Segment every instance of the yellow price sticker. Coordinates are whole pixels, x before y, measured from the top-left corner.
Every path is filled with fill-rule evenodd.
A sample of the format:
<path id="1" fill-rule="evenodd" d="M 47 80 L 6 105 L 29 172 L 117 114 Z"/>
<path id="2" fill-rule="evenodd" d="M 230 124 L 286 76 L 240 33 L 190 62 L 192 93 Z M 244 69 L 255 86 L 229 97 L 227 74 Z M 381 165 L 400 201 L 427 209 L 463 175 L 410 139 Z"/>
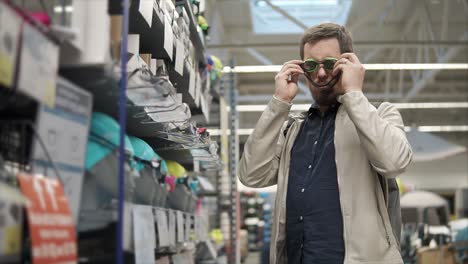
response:
<path id="1" fill-rule="evenodd" d="M 6 54 L 4 54 L 0 53 L 0 84 L 5 86 L 9 89 L 12 85 L 13 81 L 13 62 L 11 58 Z"/>
<path id="2" fill-rule="evenodd" d="M 5 229 L 5 234 L 4 247 L 2 251 L 7 255 L 11 255 L 20 253 L 21 247 L 21 228 L 18 224 L 17 226 L 9 227 Z"/>

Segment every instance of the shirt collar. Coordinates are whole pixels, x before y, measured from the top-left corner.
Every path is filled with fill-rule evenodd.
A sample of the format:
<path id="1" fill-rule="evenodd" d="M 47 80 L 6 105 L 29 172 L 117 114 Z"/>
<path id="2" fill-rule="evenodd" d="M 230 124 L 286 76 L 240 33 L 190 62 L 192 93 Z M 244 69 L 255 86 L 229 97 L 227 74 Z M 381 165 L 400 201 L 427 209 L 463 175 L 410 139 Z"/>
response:
<path id="1" fill-rule="evenodd" d="M 308 111 L 308 117 L 311 117 L 315 115 L 320 115 L 320 110 L 318 105 L 315 101 L 310 107 Z M 332 112 L 336 112 L 340 105 L 341 105 L 338 101 L 336 104 L 331 105 L 325 114 Z"/>

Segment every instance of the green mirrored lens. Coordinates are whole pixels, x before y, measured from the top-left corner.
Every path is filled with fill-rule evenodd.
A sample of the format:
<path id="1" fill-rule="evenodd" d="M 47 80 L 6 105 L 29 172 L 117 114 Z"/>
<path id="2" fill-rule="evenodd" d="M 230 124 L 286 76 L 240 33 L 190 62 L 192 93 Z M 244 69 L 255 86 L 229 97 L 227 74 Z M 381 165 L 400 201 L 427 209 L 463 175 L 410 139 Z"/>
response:
<path id="1" fill-rule="evenodd" d="M 317 69 L 318 65 L 318 63 L 316 61 L 312 60 L 306 60 L 303 65 L 304 65 L 304 70 L 307 72 L 313 72 Z"/>
<path id="2" fill-rule="evenodd" d="M 324 60 L 322 64 L 323 64 L 325 69 L 328 70 L 333 70 L 333 68 L 337 60 L 333 58 L 328 59 Z"/>

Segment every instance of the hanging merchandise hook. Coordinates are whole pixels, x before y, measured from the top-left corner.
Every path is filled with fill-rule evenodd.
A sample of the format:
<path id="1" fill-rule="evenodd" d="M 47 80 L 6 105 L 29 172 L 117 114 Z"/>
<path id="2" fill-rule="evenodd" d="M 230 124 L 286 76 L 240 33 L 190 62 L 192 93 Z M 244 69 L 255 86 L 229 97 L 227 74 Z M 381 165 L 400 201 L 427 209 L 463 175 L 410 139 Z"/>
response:
<path id="1" fill-rule="evenodd" d="M 47 161 L 44 167 L 45 176 L 47 174 L 47 170 L 50 165 L 56 177 L 63 186 L 64 183 L 63 178 L 59 171 L 48 150 L 42 138 L 36 129 L 35 125 L 31 121 L 23 120 L 0 120 L 0 124 L 7 126 L 16 126 L 20 128 L 21 132 L 19 136 L 21 141 L 27 141 L 21 137 L 26 137 L 26 129 L 28 128 L 32 131 L 33 135 L 37 140 L 42 150 L 46 157 Z M 27 162 L 28 159 L 25 148 L 18 154 L 10 155 L 15 159 L 14 162 L 20 163 Z M 31 163 L 29 170 L 25 164 L 20 164 L 24 170 L 28 170 L 32 171 L 34 167 L 34 163 Z"/>

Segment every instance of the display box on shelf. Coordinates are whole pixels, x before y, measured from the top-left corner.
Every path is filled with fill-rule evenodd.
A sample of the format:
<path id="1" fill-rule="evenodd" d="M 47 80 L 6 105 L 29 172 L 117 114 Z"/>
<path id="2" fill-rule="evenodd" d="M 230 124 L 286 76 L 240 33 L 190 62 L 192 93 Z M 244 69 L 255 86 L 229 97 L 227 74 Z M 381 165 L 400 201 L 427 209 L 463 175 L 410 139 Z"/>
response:
<path id="1" fill-rule="evenodd" d="M 448 264 L 453 264 L 457 263 L 455 256 L 456 252 L 448 245 L 437 247 L 435 248 L 423 247 L 417 250 L 417 264 L 437 264 L 441 263 Z"/>
<path id="2" fill-rule="evenodd" d="M 19 65 L 18 70 L 18 81 L 17 86 L 20 91 L 49 106 L 53 107 L 55 103 L 59 58 L 59 48 L 57 44 L 47 37 L 33 25 L 25 22 L 23 25 Z"/>
<path id="3" fill-rule="evenodd" d="M 20 40 L 21 26 L 22 20 L 6 3 L 0 2 L 0 86 L 3 86 L 7 88 L 11 88 L 13 86 L 18 57 L 18 51 Z"/>
<path id="4" fill-rule="evenodd" d="M 71 5 L 74 11 L 68 14 L 71 15 L 71 28 L 78 32 L 76 38 L 73 42 L 81 52 L 78 59 L 70 65 L 97 64 L 108 62 L 111 55 L 110 45 L 114 56 L 119 55 L 120 47 L 122 18 L 121 11 L 121 7 L 113 1 L 101 0 L 73 0 Z M 113 10 L 113 5 L 117 5 L 117 11 Z"/>

